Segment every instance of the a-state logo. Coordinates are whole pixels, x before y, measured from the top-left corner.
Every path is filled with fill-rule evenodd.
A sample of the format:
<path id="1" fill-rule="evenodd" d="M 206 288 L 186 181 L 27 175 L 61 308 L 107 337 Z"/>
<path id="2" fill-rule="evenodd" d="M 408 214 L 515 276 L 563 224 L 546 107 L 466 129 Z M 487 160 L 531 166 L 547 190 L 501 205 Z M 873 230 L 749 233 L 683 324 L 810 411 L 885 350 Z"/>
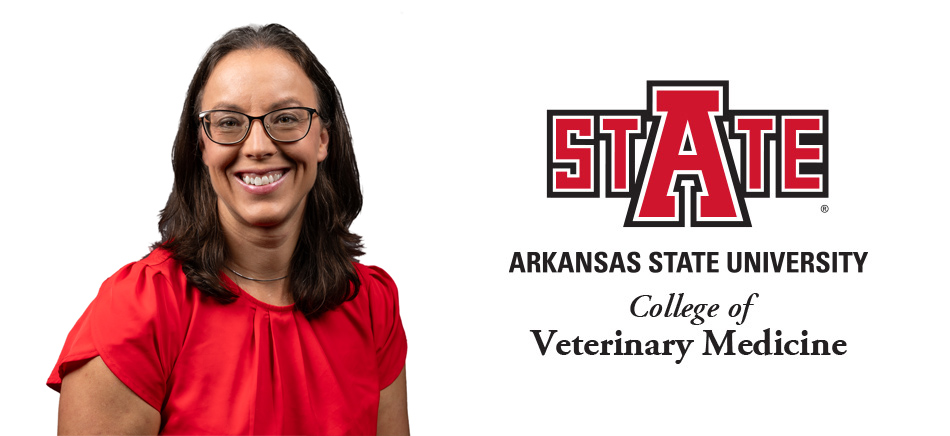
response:
<path id="1" fill-rule="evenodd" d="M 605 149 L 605 197 L 631 197 L 624 226 L 684 226 L 689 215 L 689 226 L 751 226 L 744 199 L 751 197 L 828 197 L 828 110 L 732 110 L 728 103 L 728 81 L 647 81 L 647 110 L 549 110 L 547 114 L 547 197 L 601 197 L 601 151 Z M 737 170 L 730 147 L 730 138 L 740 144 L 740 164 Z M 646 144 L 640 164 L 636 165 L 635 142 L 646 138 Z M 774 179 L 770 173 L 773 144 L 774 148 Z M 774 180 L 774 194 L 770 188 Z"/>

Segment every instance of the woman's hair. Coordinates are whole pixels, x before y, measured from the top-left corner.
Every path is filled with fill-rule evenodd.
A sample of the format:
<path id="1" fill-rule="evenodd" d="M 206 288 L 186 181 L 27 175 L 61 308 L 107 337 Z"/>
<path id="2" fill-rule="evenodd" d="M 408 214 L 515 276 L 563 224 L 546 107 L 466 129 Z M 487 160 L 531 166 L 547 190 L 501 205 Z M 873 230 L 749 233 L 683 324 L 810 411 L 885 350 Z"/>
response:
<path id="1" fill-rule="evenodd" d="M 318 109 L 329 133 L 328 156 L 318 166 L 316 182 L 307 196 L 302 227 L 291 261 L 288 279 L 295 306 L 311 319 L 355 297 L 359 290 L 360 283 L 352 263 L 362 252 L 361 238 L 348 229 L 361 210 L 362 202 L 358 172 L 347 121 L 339 92 L 325 69 L 306 45 L 290 30 L 278 24 L 264 26 L 247 26 L 231 30 L 213 44 L 200 63 L 189 86 L 172 152 L 174 186 L 158 222 L 162 240 L 152 246 L 167 249 L 180 262 L 189 282 L 206 294 L 224 303 L 233 302 L 237 296 L 226 288 L 219 274 L 229 256 L 218 214 L 217 196 L 212 187 L 207 167 L 203 164 L 199 142 L 198 114 L 201 94 L 214 67 L 226 55 L 237 50 L 274 48 L 282 50 L 299 64 L 316 87 L 319 105 Z"/>

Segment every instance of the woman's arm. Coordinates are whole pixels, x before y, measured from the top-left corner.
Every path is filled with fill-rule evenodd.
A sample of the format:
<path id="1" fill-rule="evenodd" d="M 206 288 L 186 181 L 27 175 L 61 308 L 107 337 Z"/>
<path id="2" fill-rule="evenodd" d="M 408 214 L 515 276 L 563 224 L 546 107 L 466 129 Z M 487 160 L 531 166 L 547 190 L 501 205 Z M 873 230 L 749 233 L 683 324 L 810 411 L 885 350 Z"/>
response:
<path id="1" fill-rule="evenodd" d="M 396 435 L 409 435 L 409 427 L 407 401 L 406 374 L 405 366 L 398 377 L 387 387 L 380 391 L 380 397 L 377 427 L 377 434 L 381 436 Z"/>
<path id="2" fill-rule="evenodd" d="M 98 356 L 65 376 L 62 383 L 59 410 L 58 434 L 62 435 L 67 434 L 87 434 L 158 435 L 161 419 L 160 413 L 139 397 L 116 377 L 103 362 Z M 399 376 L 403 379 L 403 392 L 405 389 L 404 374 Z"/>

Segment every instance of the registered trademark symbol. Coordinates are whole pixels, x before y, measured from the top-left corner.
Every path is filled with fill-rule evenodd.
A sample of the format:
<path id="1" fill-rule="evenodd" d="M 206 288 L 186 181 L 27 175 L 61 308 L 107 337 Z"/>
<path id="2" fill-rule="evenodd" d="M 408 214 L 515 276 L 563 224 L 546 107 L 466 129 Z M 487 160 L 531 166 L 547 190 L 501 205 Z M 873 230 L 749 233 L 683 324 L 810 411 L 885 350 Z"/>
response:
<path id="1" fill-rule="evenodd" d="M 829 206 L 826 205 L 822 205 L 820 209 L 822 213 L 826 213 L 829 212 Z"/>

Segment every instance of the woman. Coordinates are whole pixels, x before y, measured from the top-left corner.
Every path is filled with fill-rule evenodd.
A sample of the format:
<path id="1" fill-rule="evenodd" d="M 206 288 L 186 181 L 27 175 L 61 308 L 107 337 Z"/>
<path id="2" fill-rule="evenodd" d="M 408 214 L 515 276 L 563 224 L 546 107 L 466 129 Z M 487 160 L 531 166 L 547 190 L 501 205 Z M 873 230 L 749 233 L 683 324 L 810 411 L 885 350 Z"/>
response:
<path id="1" fill-rule="evenodd" d="M 353 262 L 362 253 L 360 238 L 348 229 L 361 208 L 362 199 L 347 121 L 337 88 L 311 51 L 290 30 L 275 24 L 234 29 L 213 44 L 199 66 L 189 88 L 173 150 L 174 187 L 159 221 L 162 239 L 147 257 L 124 267 L 104 283 L 97 296 L 71 332 L 47 385 L 61 391 L 59 433 L 212 434 L 408 434 L 405 370 L 406 341 L 399 315 L 396 286 L 384 271 Z"/>

